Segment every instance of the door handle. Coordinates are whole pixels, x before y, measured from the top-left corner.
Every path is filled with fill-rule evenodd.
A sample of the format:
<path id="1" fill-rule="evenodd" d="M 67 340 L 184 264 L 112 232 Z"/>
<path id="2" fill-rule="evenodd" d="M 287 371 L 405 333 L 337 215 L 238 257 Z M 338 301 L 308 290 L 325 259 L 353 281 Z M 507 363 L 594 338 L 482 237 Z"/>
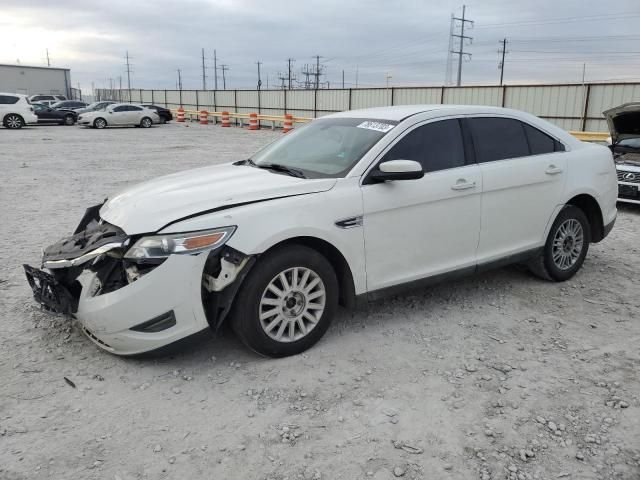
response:
<path id="1" fill-rule="evenodd" d="M 459 191 L 460 190 L 464 190 L 472 188 L 475 188 L 476 184 L 475 182 L 469 182 L 464 179 L 459 179 L 455 184 L 450 187 L 452 188 L 450 189 Z"/>
<path id="2" fill-rule="evenodd" d="M 551 175 L 555 175 L 561 173 L 562 173 L 563 169 L 552 164 L 553 165 L 549 165 L 547 169 L 545 171 L 546 174 Z"/>

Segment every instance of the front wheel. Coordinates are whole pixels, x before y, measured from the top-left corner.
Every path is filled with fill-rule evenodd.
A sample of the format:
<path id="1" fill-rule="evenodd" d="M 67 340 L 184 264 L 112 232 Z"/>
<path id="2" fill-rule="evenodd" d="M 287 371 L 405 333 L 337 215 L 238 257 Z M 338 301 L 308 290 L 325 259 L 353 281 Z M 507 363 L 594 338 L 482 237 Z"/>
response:
<path id="1" fill-rule="evenodd" d="M 70 126 L 74 125 L 75 121 L 75 119 L 73 115 L 66 115 L 64 118 L 64 125 L 69 126 Z"/>
<path id="2" fill-rule="evenodd" d="M 107 125 L 107 121 L 102 118 L 98 118 L 94 120 L 93 126 L 98 129 L 104 129 Z"/>
<path id="3" fill-rule="evenodd" d="M 536 275 L 549 281 L 565 281 L 574 276 L 581 267 L 587 254 L 591 238 L 589 221 L 581 209 L 572 205 L 567 205 L 559 213 L 551 228 L 542 253 L 530 262 L 529 268 Z"/>
<path id="4" fill-rule="evenodd" d="M 4 119 L 4 126 L 9 129 L 19 129 L 23 127 L 24 125 L 24 121 L 20 115 L 14 114 L 8 114 Z"/>
<path id="5" fill-rule="evenodd" d="M 151 127 L 153 123 L 151 119 L 149 117 L 145 117 L 141 120 L 140 125 L 143 128 L 149 128 Z"/>
<path id="6" fill-rule="evenodd" d="M 338 298 L 337 278 L 331 265 L 324 256 L 312 249 L 302 246 L 291 246 L 276 250 L 261 258 L 250 273 L 236 297 L 232 325 L 235 332 L 244 343 L 259 354 L 274 357 L 282 357 L 300 353 L 311 347 L 324 335 L 330 324 L 337 308 Z"/>

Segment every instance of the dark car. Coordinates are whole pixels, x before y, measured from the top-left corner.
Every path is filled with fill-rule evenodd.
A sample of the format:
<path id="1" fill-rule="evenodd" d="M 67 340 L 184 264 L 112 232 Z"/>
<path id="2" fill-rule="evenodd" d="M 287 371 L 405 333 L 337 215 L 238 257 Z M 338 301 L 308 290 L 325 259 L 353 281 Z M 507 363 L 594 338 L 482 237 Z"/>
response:
<path id="1" fill-rule="evenodd" d="M 82 108 L 84 108 L 88 105 L 84 102 L 75 100 L 67 100 L 63 101 L 57 102 L 51 105 L 52 108 L 57 109 L 61 109 L 72 110 Z"/>
<path id="2" fill-rule="evenodd" d="M 34 112 L 38 118 L 38 124 L 49 124 L 70 125 L 74 125 L 77 120 L 78 114 L 71 110 L 63 110 L 55 109 L 46 105 L 35 103 L 33 105 Z"/>
<path id="3" fill-rule="evenodd" d="M 160 119 L 160 123 L 164 124 L 165 123 L 172 120 L 173 118 L 172 114 L 170 110 L 166 108 L 150 104 L 142 104 L 141 106 L 152 109 L 157 111 Z"/>

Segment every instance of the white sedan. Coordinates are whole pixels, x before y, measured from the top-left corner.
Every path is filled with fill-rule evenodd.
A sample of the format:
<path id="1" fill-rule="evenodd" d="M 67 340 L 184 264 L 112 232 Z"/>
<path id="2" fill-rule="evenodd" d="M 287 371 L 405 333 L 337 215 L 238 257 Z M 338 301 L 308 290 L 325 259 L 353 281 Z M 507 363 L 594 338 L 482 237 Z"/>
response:
<path id="1" fill-rule="evenodd" d="M 134 104 L 117 103 L 106 106 L 99 110 L 91 111 L 80 114 L 78 118 L 78 125 L 88 126 L 101 129 L 111 126 L 133 126 L 145 128 L 149 128 L 154 124 L 161 123 L 157 111 Z"/>
<path id="2" fill-rule="evenodd" d="M 616 218 L 617 175 L 609 148 L 581 142 L 554 125 L 524 112 L 492 107 L 436 105 L 418 105 L 348 111 L 323 117 L 282 137 L 248 159 L 164 176 L 132 187 L 87 210 L 74 235 L 46 248 L 42 262 L 45 270 L 24 266 L 36 300 L 51 310 L 77 317 L 86 335 L 100 347 L 115 354 L 128 355 L 155 350 L 210 328 L 217 329 L 227 317 L 243 343 L 258 353 L 275 357 L 296 354 L 314 345 L 327 330 L 339 304 L 346 306 L 515 262 L 525 262 L 536 275 L 551 281 L 565 281 L 581 268 L 590 243 L 602 241 L 612 229 Z"/>

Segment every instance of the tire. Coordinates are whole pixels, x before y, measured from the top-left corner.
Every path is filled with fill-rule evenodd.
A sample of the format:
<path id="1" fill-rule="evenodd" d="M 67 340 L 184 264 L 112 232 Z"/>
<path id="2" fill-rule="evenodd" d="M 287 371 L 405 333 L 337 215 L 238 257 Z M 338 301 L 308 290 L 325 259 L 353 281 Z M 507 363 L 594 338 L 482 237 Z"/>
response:
<path id="1" fill-rule="evenodd" d="M 571 205 L 567 205 L 560 211 L 551 228 L 542 253 L 528 264 L 529 269 L 537 276 L 546 280 L 558 282 L 567 280 L 573 277 L 581 267 L 587 254 L 591 238 L 589 222 L 584 212 L 578 207 Z"/>
<path id="2" fill-rule="evenodd" d="M 162 116 L 160 118 L 160 124 L 164 124 L 163 125 L 167 123 L 167 121 L 166 117 Z"/>
<path id="3" fill-rule="evenodd" d="M 3 124 L 5 128 L 12 129 L 19 129 L 26 125 L 25 124 L 24 120 L 20 115 L 16 114 L 9 114 L 4 117 Z"/>
<path id="4" fill-rule="evenodd" d="M 62 124 L 67 126 L 71 126 L 75 124 L 75 119 L 73 115 L 69 114 L 70 115 L 65 115 L 64 119 Z"/>
<path id="5" fill-rule="evenodd" d="M 101 129 L 102 129 L 106 128 L 107 124 L 106 120 L 100 117 L 99 117 L 95 119 L 93 123 L 94 128 Z"/>
<path id="6" fill-rule="evenodd" d="M 146 117 L 142 118 L 139 126 L 143 128 L 149 128 L 153 125 L 153 121 L 149 117 Z"/>
<path id="7" fill-rule="evenodd" d="M 334 270 L 326 258 L 313 249 L 303 246 L 288 246 L 276 250 L 259 259 L 242 286 L 235 300 L 232 318 L 232 327 L 238 336 L 249 348 L 262 355 L 273 357 L 282 357 L 298 354 L 313 346 L 325 333 L 334 317 L 338 302 L 338 284 Z M 283 275 L 288 285 L 282 282 Z"/>

